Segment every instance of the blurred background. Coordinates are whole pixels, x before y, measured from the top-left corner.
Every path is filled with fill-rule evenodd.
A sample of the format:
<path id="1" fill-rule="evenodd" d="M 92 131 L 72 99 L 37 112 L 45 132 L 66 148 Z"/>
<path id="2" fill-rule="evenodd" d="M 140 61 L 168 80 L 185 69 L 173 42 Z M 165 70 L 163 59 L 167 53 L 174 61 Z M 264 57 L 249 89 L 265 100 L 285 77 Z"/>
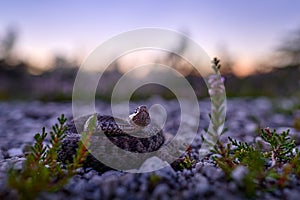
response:
<path id="1" fill-rule="evenodd" d="M 226 92 L 228 97 L 255 97 L 259 96 L 278 97 L 300 97 L 300 1 L 294 0 L 285 1 L 259 0 L 244 2 L 236 0 L 223 1 L 219 0 L 205 1 L 139 1 L 135 0 L 129 1 L 49 1 L 45 2 L 29 0 L 25 1 L 10 0 L 0 2 L 0 100 L 16 100 L 66 101 L 72 99 L 72 89 L 78 68 L 87 56 L 99 45 L 113 36 L 123 32 L 138 28 L 149 27 L 165 28 L 178 31 L 187 35 L 200 45 L 208 54 L 211 58 L 216 57 L 221 59 L 221 72 L 225 79 Z M 122 74 L 138 63 L 142 63 L 146 60 L 155 61 L 167 64 L 177 69 L 184 75 L 194 88 L 199 98 L 207 96 L 202 78 L 196 74 L 189 64 L 175 55 L 163 53 L 159 55 L 152 52 L 137 53 L 119 59 L 111 64 L 109 72 L 105 72 L 104 83 L 98 89 L 97 98 L 104 100 L 110 100 L 110 94 L 113 87 Z M 168 99 L 175 96 L 165 88 L 154 86 L 145 86 L 134 93 L 133 99 L 147 98 L 154 93 Z M 185 50 L 185 41 L 179 41 L 173 46 L 181 51 Z"/>

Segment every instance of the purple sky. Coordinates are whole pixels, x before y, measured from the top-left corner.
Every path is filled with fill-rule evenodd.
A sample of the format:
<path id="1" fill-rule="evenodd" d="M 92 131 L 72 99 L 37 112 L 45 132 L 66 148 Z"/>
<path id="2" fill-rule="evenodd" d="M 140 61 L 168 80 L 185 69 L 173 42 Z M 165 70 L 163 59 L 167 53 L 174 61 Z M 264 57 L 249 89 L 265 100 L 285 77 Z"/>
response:
<path id="1" fill-rule="evenodd" d="M 17 27 L 20 33 L 17 49 L 20 56 L 29 59 L 37 65 L 42 65 L 49 61 L 53 53 L 60 53 L 70 57 L 79 56 L 83 58 L 97 46 L 114 35 L 133 29 L 145 27 L 157 27 L 185 31 L 212 57 L 218 55 L 218 48 L 223 45 L 227 46 L 229 53 L 232 54 L 238 66 L 246 71 L 251 65 L 270 53 L 279 44 L 286 34 L 300 27 L 300 0 L 255 0 L 249 1 L 231 0 L 225 1 L 221 0 L 199 1 L 162 1 L 154 0 L 148 1 L 144 0 L 130 1 L 93 1 L 89 0 L 83 1 L 76 0 L 36 1 L 31 0 L 23 1 L 10 0 L 0 2 L 0 39 L 8 26 L 12 25 Z"/>

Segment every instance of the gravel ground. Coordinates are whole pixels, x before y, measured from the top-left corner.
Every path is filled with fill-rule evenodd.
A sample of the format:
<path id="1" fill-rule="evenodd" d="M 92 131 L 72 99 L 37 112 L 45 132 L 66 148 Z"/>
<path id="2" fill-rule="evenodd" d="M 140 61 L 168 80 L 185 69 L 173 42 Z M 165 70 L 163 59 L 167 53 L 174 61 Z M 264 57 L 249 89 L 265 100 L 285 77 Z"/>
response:
<path id="1" fill-rule="evenodd" d="M 243 191 L 239 189 L 237 181 L 227 182 L 222 171 L 214 165 L 210 158 L 203 158 L 199 159 L 197 154 L 198 150 L 201 145 L 201 141 L 198 136 L 191 145 L 194 158 L 198 158 L 197 163 L 191 170 L 175 171 L 170 166 L 151 173 L 135 174 L 110 170 L 100 175 L 92 169 L 80 170 L 61 191 L 54 193 L 43 193 L 39 195 L 38 199 L 160 199 L 198 199 L 202 198 L 209 199 L 244 199 Z M 25 145 L 32 143 L 34 134 L 41 131 L 41 127 L 45 126 L 48 130 L 56 122 L 56 118 L 64 113 L 68 119 L 72 118 L 71 103 L 14 102 L 0 102 L 0 198 L 14 198 L 14 192 L 7 189 L 6 184 L 6 172 L 9 165 L 13 162 L 16 169 L 21 169 L 24 158 L 22 150 Z M 229 136 L 247 142 L 253 142 L 257 136 L 259 128 L 267 127 L 276 128 L 279 132 L 288 128 L 291 130 L 291 134 L 295 137 L 297 145 L 300 145 L 300 133 L 293 129 L 293 116 L 276 112 L 275 107 L 288 109 L 296 102 L 290 99 L 272 100 L 265 98 L 247 99 L 249 98 L 239 98 L 227 100 L 227 117 L 225 126 L 230 130 L 221 138 L 224 140 Z M 140 104 L 150 105 L 157 103 L 161 104 L 166 109 L 168 117 L 164 127 L 164 132 L 172 134 L 176 132 L 180 119 L 180 112 L 177 100 L 167 101 L 155 97 Z M 300 195 L 300 181 L 296 179 L 294 185 L 282 190 L 277 190 L 267 193 L 258 193 L 258 199 L 297 199 Z M 200 122 L 200 130 L 208 126 L 209 120 L 208 115 L 210 108 L 210 102 L 206 99 L 199 102 L 201 111 Z M 102 114 L 110 114 L 109 106 L 102 102 L 97 102 L 96 107 Z M 160 176 L 159 183 L 154 184 L 150 180 L 153 175 Z M 130 105 L 131 110 L 141 103 L 134 103 Z M 241 170 L 235 173 L 238 178 Z"/>

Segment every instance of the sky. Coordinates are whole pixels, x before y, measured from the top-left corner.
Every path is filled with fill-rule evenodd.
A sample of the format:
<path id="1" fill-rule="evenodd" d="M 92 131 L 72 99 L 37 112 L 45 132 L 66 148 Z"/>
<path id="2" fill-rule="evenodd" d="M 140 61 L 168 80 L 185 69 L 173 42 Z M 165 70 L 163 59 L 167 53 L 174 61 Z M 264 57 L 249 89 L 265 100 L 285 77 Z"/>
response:
<path id="1" fill-rule="evenodd" d="M 120 33 L 134 29 L 148 27 L 154 27 L 163 28 L 185 32 L 203 48 L 211 57 L 218 56 L 220 49 L 225 47 L 234 60 L 235 64 L 235 70 L 243 74 L 250 73 L 256 63 L 270 55 L 288 33 L 300 27 L 300 0 L 254 0 L 250 1 L 232 0 L 211 0 L 207 1 L 195 0 L 186 1 L 132 0 L 123 1 L 63 0 L 41 1 L 4 0 L 0 2 L 0 39 L 7 28 L 11 26 L 16 27 L 19 32 L 19 37 L 16 48 L 19 56 L 23 59 L 28 60 L 37 66 L 43 67 L 51 61 L 53 54 L 61 54 L 70 58 L 76 57 L 80 60 L 84 59 L 90 52 L 103 42 Z"/>

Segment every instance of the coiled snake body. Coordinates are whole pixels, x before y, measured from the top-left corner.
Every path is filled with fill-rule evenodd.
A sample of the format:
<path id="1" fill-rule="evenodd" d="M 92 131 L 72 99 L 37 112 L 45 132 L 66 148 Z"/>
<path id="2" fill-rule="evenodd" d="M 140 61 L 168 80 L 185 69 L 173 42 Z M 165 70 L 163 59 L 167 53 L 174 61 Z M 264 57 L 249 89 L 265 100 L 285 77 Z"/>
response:
<path id="1" fill-rule="evenodd" d="M 150 115 L 147 110 L 146 106 L 139 106 L 133 114 L 129 116 L 128 120 L 116 118 L 104 115 L 97 115 L 97 120 L 95 133 L 101 133 L 91 140 L 92 147 L 94 145 L 96 153 L 108 161 L 114 159 L 117 164 L 123 168 L 127 166 L 129 158 L 124 158 L 116 157 L 114 150 L 110 148 L 112 144 L 122 149 L 123 150 L 135 153 L 146 153 L 158 150 L 165 142 L 165 138 L 162 131 L 155 123 L 151 123 Z M 68 162 L 72 162 L 72 157 L 76 152 L 81 136 L 79 133 L 84 131 L 86 124 L 90 117 L 91 116 L 84 116 L 72 121 L 67 124 L 66 136 L 62 142 L 62 146 L 58 156 L 58 160 L 64 163 Z M 91 167 L 99 171 L 104 171 L 111 168 L 105 165 L 101 161 L 91 154 L 88 154 L 87 158 L 84 164 L 85 167 Z M 134 166 L 128 166 L 128 168 L 138 167 L 145 161 L 146 157 L 143 159 L 134 161 Z M 105 137 L 107 137 L 109 142 L 103 142 Z M 76 130 L 75 124 L 78 126 Z"/>

